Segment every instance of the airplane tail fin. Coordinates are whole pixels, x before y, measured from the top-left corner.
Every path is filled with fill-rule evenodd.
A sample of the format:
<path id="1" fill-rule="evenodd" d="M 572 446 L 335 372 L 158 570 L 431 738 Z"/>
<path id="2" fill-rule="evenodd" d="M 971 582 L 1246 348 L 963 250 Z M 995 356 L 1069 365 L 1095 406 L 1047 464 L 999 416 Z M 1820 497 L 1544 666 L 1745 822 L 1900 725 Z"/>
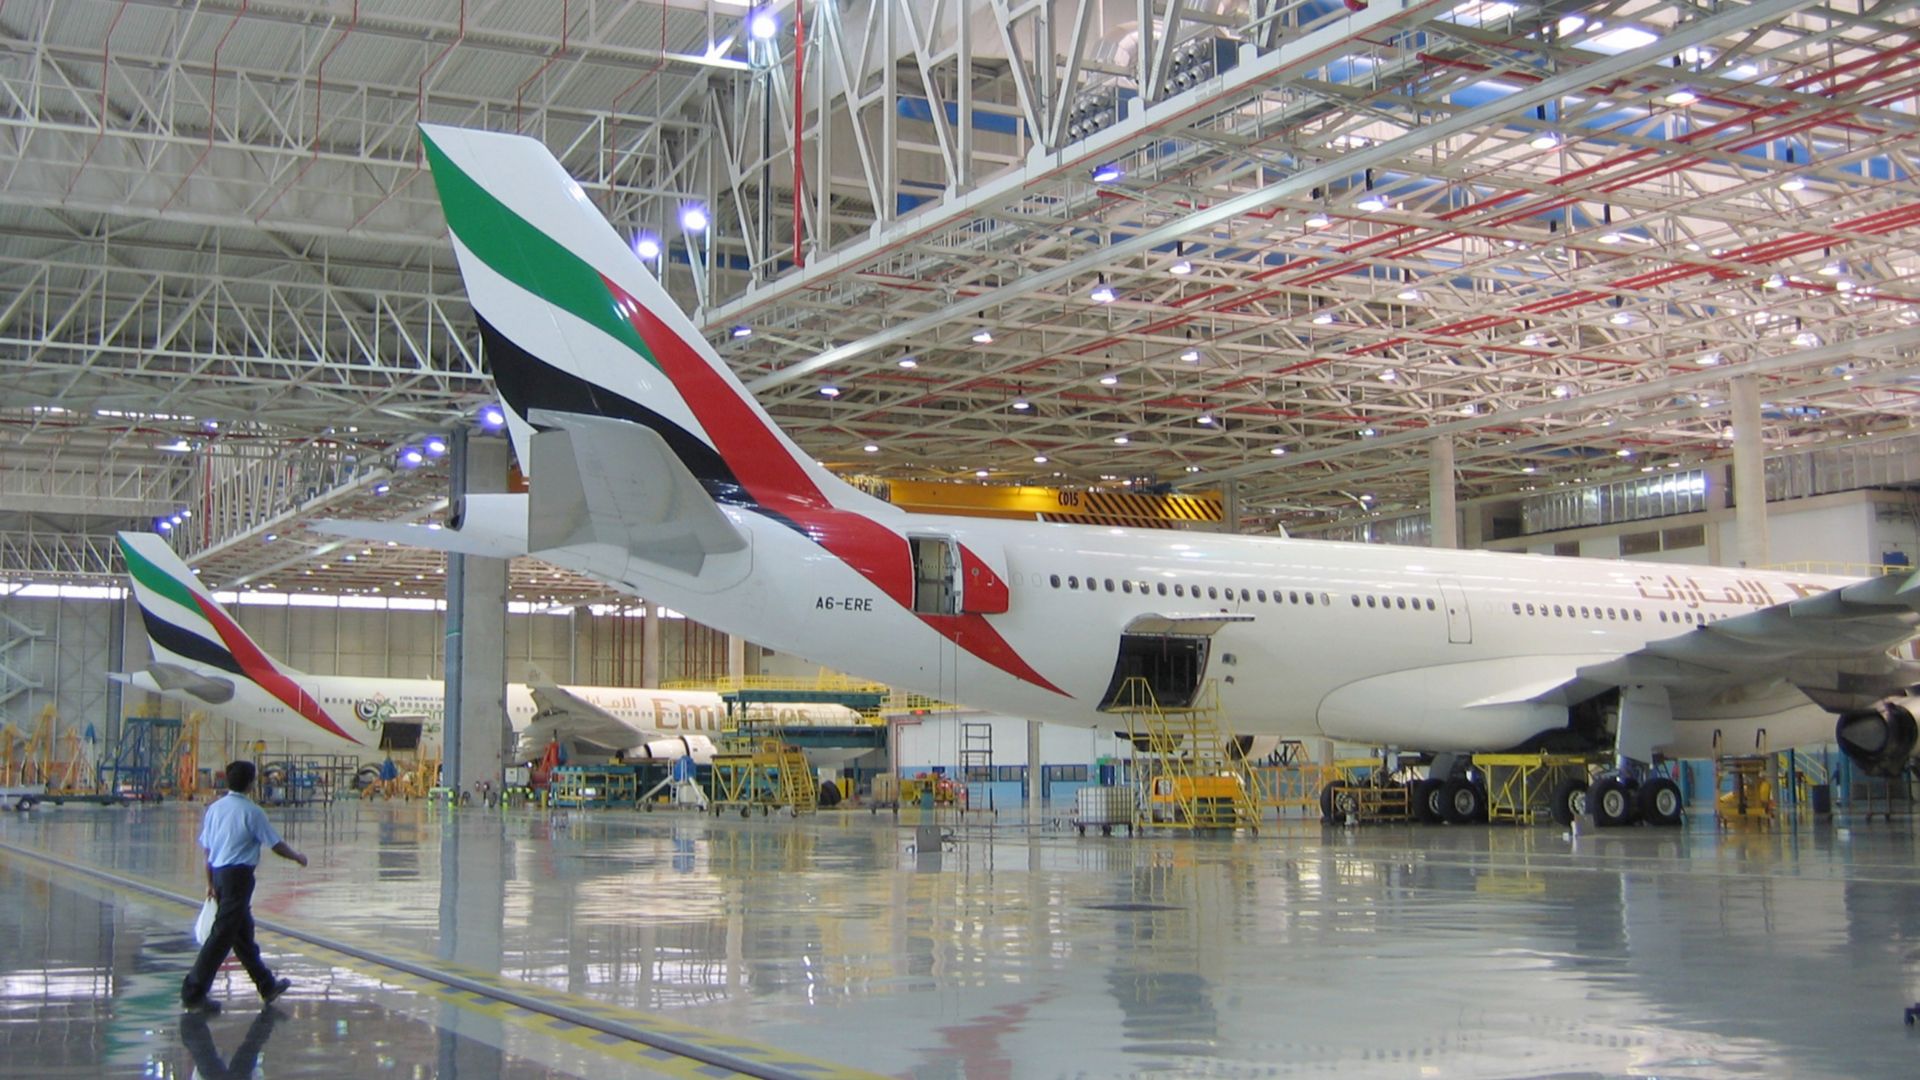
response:
<path id="1" fill-rule="evenodd" d="M 163 664 L 171 661 L 202 670 L 210 668 L 251 679 L 257 671 L 290 672 L 272 659 L 247 635 L 160 536 L 148 533 L 120 532 L 117 538 L 149 639 Z"/>
<path id="2" fill-rule="evenodd" d="M 148 533 L 120 532 L 117 539 L 157 662 L 148 669 L 162 689 L 183 689 L 209 702 L 222 702 L 232 697 L 232 685 L 212 670 L 252 682 L 327 733 L 355 743 L 364 743 L 343 729 L 304 685 L 306 675 L 273 659 L 250 638 L 160 536 Z"/>
<path id="3" fill-rule="evenodd" d="M 713 501 L 757 509 L 830 505 L 871 511 L 884 506 L 834 477 L 799 449 L 775 424 L 549 151 L 539 141 L 522 136 L 423 124 L 422 139 L 472 305 L 480 321 L 487 361 L 506 410 L 516 451 L 531 478 L 542 467 L 533 431 L 550 426 L 534 416 L 567 414 L 635 424 L 651 430 Z"/>

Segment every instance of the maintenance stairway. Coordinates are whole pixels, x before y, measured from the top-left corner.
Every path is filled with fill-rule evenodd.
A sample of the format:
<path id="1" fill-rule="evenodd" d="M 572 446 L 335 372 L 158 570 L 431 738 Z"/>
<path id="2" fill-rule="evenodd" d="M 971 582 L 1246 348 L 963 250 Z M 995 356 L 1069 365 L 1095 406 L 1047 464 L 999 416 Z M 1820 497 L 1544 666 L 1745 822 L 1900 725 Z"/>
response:
<path id="1" fill-rule="evenodd" d="M 773 809 L 784 807 L 793 816 L 814 811 L 818 808 L 818 791 L 804 752 L 775 738 L 736 738 L 729 741 L 728 748 L 714 755 L 712 762 L 712 786 L 710 806 L 715 815 L 728 808 L 738 808 L 745 817 L 757 806 L 764 816 Z"/>
<path id="2" fill-rule="evenodd" d="M 1221 721 L 1215 684 L 1209 681 L 1190 707 L 1161 708 L 1146 678 L 1134 677 L 1124 680 L 1111 710 L 1124 716 L 1136 756 L 1132 773 L 1135 789 L 1134 828 L 1243 829 L 1257 831 L 1260 817 L 1255 781 L 1245 761 L 1228 750 L 1235 740 Z"/>

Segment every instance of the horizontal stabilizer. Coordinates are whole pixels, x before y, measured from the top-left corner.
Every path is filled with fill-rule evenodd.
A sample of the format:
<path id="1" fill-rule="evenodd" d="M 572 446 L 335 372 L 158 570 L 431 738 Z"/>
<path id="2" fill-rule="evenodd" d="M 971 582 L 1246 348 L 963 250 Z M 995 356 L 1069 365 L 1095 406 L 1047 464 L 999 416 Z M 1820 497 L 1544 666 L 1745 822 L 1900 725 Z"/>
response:
<path id="1" fill-rule="evenodd" d="M 147 672 L 162 691 L 186 693 L 210 704 L 223 704 L 234 698 L 235 684 L 229 679 L 205 676 L 184 667 L 168 663 L 157 662 L 148 665 Z"/>
<path id="2" fill-rule="evenodd" d="M 540 431 L 530 440 L 537 482 L 530 488 L 528 543 L 534 552 L 566 547 L 606 546 L 625 556 L 698 576 L 709 557 L 745 550 L 747 542 L 659 434 L 629 421 L 536 409 L 529 418 Z"/>
<path id="3" fill-rule="evenodd" d="M 372 542 L 393 542 L 413 547 L 482 557 L 513 558 L 528 553 L 526 530 L 528 496 L 520 493 L 468 494 L 462 528 L 456 530 L 418 523 L 325 519 L 311 523 L 315 531 Z"/>

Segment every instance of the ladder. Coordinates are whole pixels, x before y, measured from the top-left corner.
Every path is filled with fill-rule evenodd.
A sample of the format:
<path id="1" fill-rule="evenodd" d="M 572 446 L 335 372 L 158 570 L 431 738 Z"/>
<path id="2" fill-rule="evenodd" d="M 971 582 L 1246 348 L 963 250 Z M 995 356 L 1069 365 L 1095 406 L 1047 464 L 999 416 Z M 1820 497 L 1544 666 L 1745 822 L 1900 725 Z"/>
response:
<path id="1" fill-rule="evenodd" d="M 766 749 L 775 771 L 780 803 L 790 807 L 794 814 L 816 811 L 818 804 L 818 793 L 813 774 L 803 752 L 785 743 L 770 742 Z"/>
<path id="2" fill-rule="evenodd" d="M 967 722 L 962 724 L 962 740 L 960 758 L 960 778 L 967 790 L 966 809 L 986 807 L 990 800 L 991 788 L 987 786 L 994 778 L 993 751 L 993 724 L 981 722 Z M 988 793 L 987 799 L 979 797 L 982 791 Z"/>
<path id="3" fill-rule="evenodd" d="M 1136 765 L 1132 771 L 1136 789 L 1134 828 L 1257 829 L 1260 815 L 1255 781 L 1245 761 L 1228 751 L 1234 739 L 1220 718 L 1216 685 L 1210 680 L 1189 708 L 1162 709 L 1146 679 L 1132 676 L 1124 681 L 1115 700 L 1115 709 L 1127 718 L 1130 738 L 1136 749 Z"/>

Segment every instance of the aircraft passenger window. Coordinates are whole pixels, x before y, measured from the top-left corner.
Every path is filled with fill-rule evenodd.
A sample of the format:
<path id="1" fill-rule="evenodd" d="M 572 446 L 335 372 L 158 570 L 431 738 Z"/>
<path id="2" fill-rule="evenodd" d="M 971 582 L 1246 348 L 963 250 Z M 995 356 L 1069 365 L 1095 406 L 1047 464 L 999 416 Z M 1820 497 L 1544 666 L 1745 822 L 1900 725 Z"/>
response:
<path id="1" fill-rule="evenodd" d="M 1361 600 L 1358 594 L 1352 594 L 1351 599 L 1352 605 L 1357 608 L 1361 605 Z"/>
<path id="2" fill-rule="evenodd" d="M 1131 595 L 1133 591 L 1133 581 L 1124 578 L 1121 583 L 1123 593 Z"/>
<path id="3" fill-rule="evenodd" d="M 1300 601 L 1300 593 L 1291 590 L 1288 594 L 1288 602 L 1291 604 L 1298 604 Z M 1308 594 L 1308 601 L 1311 602 L 1311 594 Z"/>
<path id="4" fill-rule="evenodd" d="M 1589 609 L 1585 606 L 1580 607 L 1580 615 L 1582 618 L 1586 618 L 1590 617 Z"/>
<path id="5" fill-rule="evenodd" d="M 1157 583 L 1157 594 L 1164 597 L 1168 594 L 1168 589 L 1165 582 Z"/>
<path id="6" fill-rule="evenodd" d="M 1173 585 L 1173 593 L 1176 597 L 1180 597 L 1184 596 L 1184 588 L 1182 584 L 1177 583 Z"/>
<path id="7" fill-rule="evenodd" d="M 1240 598 L 1243 603 L 1251 601 L 1251 595 L 1248 589 L 1243 588 L 1240 592 Z"/>
<path id="8" fill-rule="evenodd" d="M 1266 589 L 1258 589 L 1256 594 L 1259 602 L 1266 603 L 1268 598 Z"/>
<path id="9" fill-rule="evenodd" d="M 1330 606 L 1331 602 L 1330 594 L 1324 592 L 1320 594 L 1320 603 L 1324 606 Z M 1309 596 L 1309 602 L 1311 602 L 1311 596 Z"/>
<path id="10" fill-rule="evenodd" d="M 1067 580 L 1069 589 L 1078 589 L 1078 577 L 1070 575 Z"/>
<path id="11" fill-rule="evenodd" d="M 1634 621 L 1642 621 L 1643 616 L 1641 609 L 1634 609 L 1633 616 Z"/>
<path id="12" fill-rule="evenodd" d="M 1372 608 L 1376 607 L 1376 597 L 1369 593 L 1366 598 L 1366 603 L 1367 607 Z"/>
<path id="13" fill-rule="evenodd" d="M 1521 614 L 1521 604 L 1518 602 L 1514 602 L 1512 606 L 1513 612 L 1516 616 Z"/>
<path id="14" fill-rule="evenodd" d="M 1218 596 L 1216 587 L 1210 586 L 1207 589 L 1207 595 L 1210 600 L 1217 600 Z"/>
<path id="15" fill-rule="evenodd" d="M 1110 593 L 1115 591 L 1115 585 L 1113 579 L 1104 579 L 1104 590 Z"/>
<path id="16" fill-rule="evenodd" d="M 1609 621 L 1616 619 L 1616 609 L 1610 607 L 1606 609 L 1606 616 Z"/>
<path id="17" fill-rule="evenodd" d="M 1051 587 L 1058 589 L 1061 585 L 1061 579 L 1059 575 L 1055 574 L 1049 576 Z"/>
<path id="18" fill-rule="evenodd" d="M 1562 614 L 1562 606 L 1557 604 L 1552 606 L 1552 612 L 1555 617 L 1560 617 Z"/>

